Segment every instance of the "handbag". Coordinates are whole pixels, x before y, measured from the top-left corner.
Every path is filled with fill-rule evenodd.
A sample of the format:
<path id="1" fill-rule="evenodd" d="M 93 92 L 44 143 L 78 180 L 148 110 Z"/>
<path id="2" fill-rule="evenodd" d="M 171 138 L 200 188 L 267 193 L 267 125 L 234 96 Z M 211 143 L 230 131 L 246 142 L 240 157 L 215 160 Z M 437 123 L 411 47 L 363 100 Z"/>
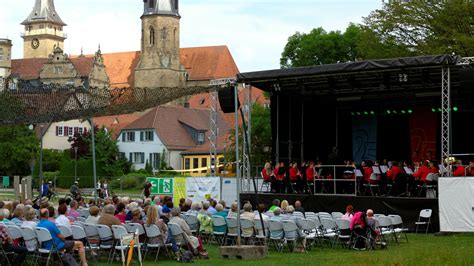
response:
<path id="1" fill-rule="evenodd" d="M 62 254 L 61 256 L 61 260 L 64 266 L 78 266 L 78 264 L 77 262 L 72 255 L 72 254 L 65 252 L 67 253 Z"/>

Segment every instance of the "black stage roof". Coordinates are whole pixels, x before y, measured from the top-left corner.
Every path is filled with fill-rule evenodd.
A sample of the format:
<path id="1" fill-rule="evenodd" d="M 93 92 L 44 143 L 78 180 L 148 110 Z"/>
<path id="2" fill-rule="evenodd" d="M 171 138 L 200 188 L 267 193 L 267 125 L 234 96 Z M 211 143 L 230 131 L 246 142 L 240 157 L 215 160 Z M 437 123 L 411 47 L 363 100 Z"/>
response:
<path id="1" fill-rule="evenodd" d="M 460 68 L 457 64 L 462 57 L 449 55 L 436 55 L 390 59 L 372 60 L 356 62 L 341 63 L 315 66 L 242 73 L 237 75 L 238 82 L 245 83 L 266 91 L 279 91 L 283 94 L 318 95 L 331 95 L 339 97 L 357 96 L 368 94 L 381 96 L 399 94 L 415 94 L 433 92 L 440 94 L 441 90 L 441 73 L 443 67 L 449 66 L 451 70 L 451 90 L 457 90 L 460 86 Z"/>

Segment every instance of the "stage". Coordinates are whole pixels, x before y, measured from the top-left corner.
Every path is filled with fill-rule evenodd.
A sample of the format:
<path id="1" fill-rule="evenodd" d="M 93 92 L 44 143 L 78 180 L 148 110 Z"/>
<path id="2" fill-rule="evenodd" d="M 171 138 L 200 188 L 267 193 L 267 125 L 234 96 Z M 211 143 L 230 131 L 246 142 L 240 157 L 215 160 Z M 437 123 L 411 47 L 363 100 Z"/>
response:
<path id="1" fill-rule="evenodd" d="M 433 209 L 432 219 L 433 231 L 439 231 L 438 203 L 438 199 L 397 197 L 374 197 L 347 195 L 318 195 L 296 194 L 282 194 L 262 193 L 258 195 L 259 203 L 265 203 L 267 208 L 271 207 L 273 199 L 286 200 L 293 206 L 296 200 L 300 200 L 306 211 L 319 212 L 321 211 L 330 213 L 336 211 L 344 213 L 347 205 L 352 204 L 356 211 L 365 211 L 370 208 L 374 210 L 374 213 L 378 213 L 387 215 L 392 214 L 397 214 L 402 217 L 405 227 L 409 227 L 410 231 L 415 231 L 415 222 L 418 218 L 420 210 L 425 209 Z M 253 206 L 257 206 L 255 194 L 247 193 L 242 193 L 240 196 L 241 202 L 250 201 Z"/>

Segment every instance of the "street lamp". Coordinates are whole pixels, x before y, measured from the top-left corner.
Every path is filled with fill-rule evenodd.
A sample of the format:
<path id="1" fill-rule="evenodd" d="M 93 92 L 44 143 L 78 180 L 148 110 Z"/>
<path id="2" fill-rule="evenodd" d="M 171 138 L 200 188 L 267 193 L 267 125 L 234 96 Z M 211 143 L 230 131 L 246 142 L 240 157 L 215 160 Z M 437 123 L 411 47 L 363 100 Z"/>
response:
<path id="1" fill-rule="evenodd" d="M 75 157 L 75 174 L 74 179 L 76 183 L 77 181 L 77 157 L 78 147 L 76 146 L 74 147 Z"/>
<path id="2" fill-rule="evenodd" d="M 39 171 L 40 177 L 40 188 L 41 186 L 40 193 L 41 193 L 39 201 L 40 201 L 40 206 L 43 192 L 43 160 L 43 141 L 44 133 L 43 131 L 44 125 L 40 125 L 40 167 Z"/>

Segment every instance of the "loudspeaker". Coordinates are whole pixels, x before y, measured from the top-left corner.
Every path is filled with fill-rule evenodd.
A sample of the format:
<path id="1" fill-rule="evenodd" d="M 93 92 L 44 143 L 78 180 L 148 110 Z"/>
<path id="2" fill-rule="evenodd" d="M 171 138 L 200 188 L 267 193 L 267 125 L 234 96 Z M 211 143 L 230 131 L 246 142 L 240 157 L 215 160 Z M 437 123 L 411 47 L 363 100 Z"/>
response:
<path id="1" fill-rule="evenodd" d="M 229 87 L 218 91 L 219 102 L 221 107 L 221 110 L 225 113 L 234 113 L 235 109 L 234 104 L 235 106 L 235 100 L 234 89 L 233 87 Z M 238 107 L 240 107 L 240 103 L 238 99 L 237 100 Z"/>

